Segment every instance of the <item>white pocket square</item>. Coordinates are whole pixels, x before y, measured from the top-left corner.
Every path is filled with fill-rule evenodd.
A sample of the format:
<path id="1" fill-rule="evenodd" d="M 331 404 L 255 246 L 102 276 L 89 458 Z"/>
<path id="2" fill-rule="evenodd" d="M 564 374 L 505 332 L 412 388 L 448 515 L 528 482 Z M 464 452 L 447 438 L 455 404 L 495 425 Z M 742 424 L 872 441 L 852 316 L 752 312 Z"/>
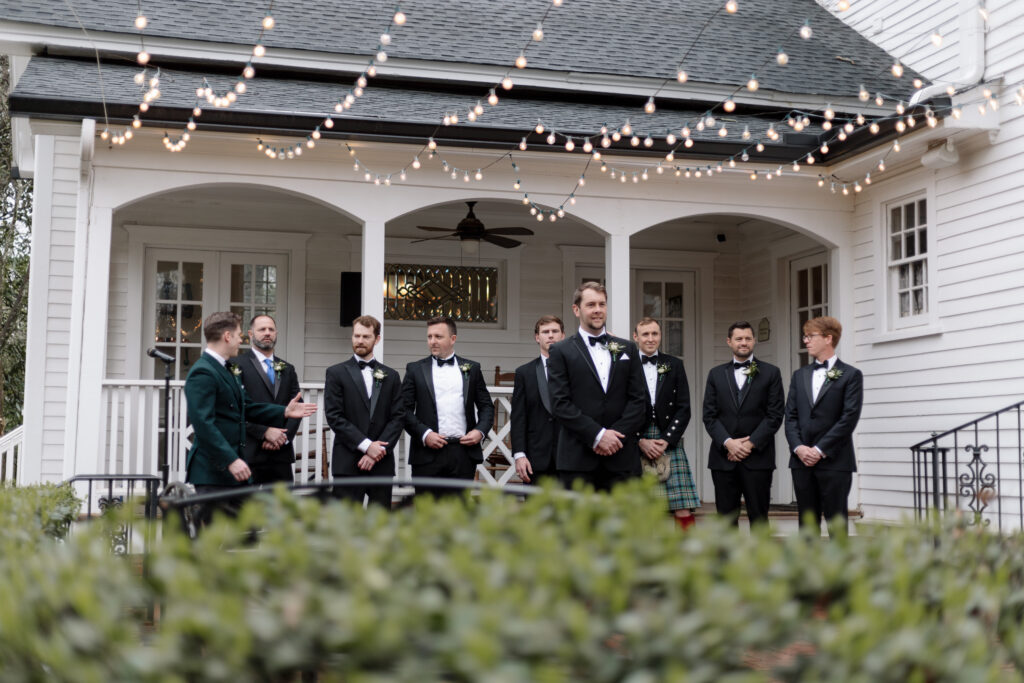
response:
<path id="1" fill-rule="evenodd" d="M 629 358 L 628 354 L 625 353 L 620 356 L 619 360 L 629 360 Z"/>

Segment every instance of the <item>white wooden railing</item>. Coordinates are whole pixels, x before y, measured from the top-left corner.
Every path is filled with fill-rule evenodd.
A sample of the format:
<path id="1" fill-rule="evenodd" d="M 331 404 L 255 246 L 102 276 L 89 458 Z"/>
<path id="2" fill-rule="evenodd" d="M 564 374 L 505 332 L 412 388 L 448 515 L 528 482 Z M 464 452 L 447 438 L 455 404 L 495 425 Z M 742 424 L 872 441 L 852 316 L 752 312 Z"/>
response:
<path id="1" fill-rule="evenodd" d="M 98 427 L 98 448 L 94 462 L 88 462 L 89 453 L 82 453 L 76 467 L 77 473 L 118 474 L 158 474 L 159 453 L 163 445 L 163 380 L 105 380 L 103 384 L 101 414 L 101 423 Z M 330 465 L 333 434 L 326 422 L 323 403 L 324 383 L 302 383 L 303 401 L 318 403 L 317 413 L 304 419 L 294 441 L 296 457 L 295 482 L 318 482 L 331 478 Z M 478 479 L 496 486 L 502 486 L 511 481 L 515 474 L 510 443 L 510 409 L 511 387 L 489 387 L 496 409 L 496 428 L 492 426 L 483 443 L 485 462 L 478 467 Z M 192 442 L 192 429 L 188 422 L 182 381 L 172 381 L 170 395 L 170 436 L 169 481 L 185 481 L 186 456 Z M 407 480 L 411 474 L 408 464 L 409 435 L 404 433 L 396 452 L 396 479 Z"/>
<path id="2" fill-rule="evenodd" d="M 0 436 L 0 483 L 12 484 L 18 480 L 18 473 L 23 455 L 23 427 L 19 426 L 7 434 Z"/>

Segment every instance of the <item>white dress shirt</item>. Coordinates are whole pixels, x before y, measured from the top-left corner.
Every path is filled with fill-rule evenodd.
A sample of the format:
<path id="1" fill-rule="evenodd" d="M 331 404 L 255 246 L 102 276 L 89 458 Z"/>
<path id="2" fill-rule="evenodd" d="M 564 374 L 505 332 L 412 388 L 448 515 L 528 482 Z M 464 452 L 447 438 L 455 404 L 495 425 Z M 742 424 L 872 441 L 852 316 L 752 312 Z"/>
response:
<path id="1" fill-rule="evenodd" d="M 643 360 L 648 357 L 641 353 L 640 355 L 642 366 L 646 381 L 651 405 L 654 405 L 656 396 L 658 375 L 658 364 L 644 363 Z"/>
<path id="2" fill-rule="evenodd" d="M 812 401 L 816 402 L 819 394 L 827 379 L 827 371 L 833 368 L 838 359 L 834 354 L 833 356 L 820 365 L 816 363 L 814 371 L 812 373 Z"/>
<path id="3" fill-rule="evenodd" d="M 368 397 L 372 397 L 372 386 L 373 380 L 372 375 L 373 369 L 369 366 L 365 366 L 360 372 L 362 376 Z M 358 444 L 357 449 L 361 452 L 365 454 L 372 442 L 369 438 L 364 438 L 364 440 Z M 368 358 L 364 359 L 353 353 L 353 357 L 358 364 L 359 360 L 368 362 L 374 360 L 372 355 Z"/>
<path id="4" fill-rule="evenodd" d="M 590 340 L 592 336 L 599 336 L 608 332 L 603 327 L 599 335 L 591 335 L 584 331 L 581 326 L 579 333 L 589 352 L 596 368 L 599 380 L 605 393 L 607 393 L 611 367 L 611 352 L 604 345 L 598 344 L 591 344 Z M 591 447 L 596 448 L 605 434 L 606 428 L 602 428 L 597 435 Z"/>
<path id="5" fill-rule="evenodd" d="M 208 354 L 212 357 L 222 366 L 226 367 L 227 359 L 221 356 L 210 348 L 208 347 L 204 349 L 204 352 Z"/>
<path id="6" fill-rule="evenodd" d="M 736 383 L 738 389 L 742 390 L 743 387 L 748 380 L 748 376 L 745 371 L 749 368 L 734 368 L 734 376 Z M 733 363 L 742 363 L 749 360 L 753 366 L 754 358 L 752 354 L 748 359 L 743 360 L 733 357 Z"/>
<path id="7" fill-rule="evenodd" d="M 612 361 L 610 352 L 605 345 L 599 344 L 590 344 L 591 337 L 601 335 L 591 335 L 587 333 L 580 327 L 579 334 L 584 342 L 590 354 L 596 368 L 599 379 L 603 390 L 607 393 Z M 606 334 L 606 330 L 603 328 L 600 334 Z"/>
<path id="8" fill-rule="evenodd" d="M 263 352 L 254 346 L 250 347 L 257 360 L 260 368 L 268 377 L 266 365 L 264 361 L 269 359 L 273 364 L 273 351 L 269 356 L 262 353 Z"/>
<path id="9" fill-rule="evenodd" d="M 548 358 L 542 354 L 540 357 L 544 371 L 545 377 L 546 379 L 548 376 Z M 526 457 L 526 453 L 521 451 L 513 454 L 514 461 L 524 457 Z M 540 392 L 544 390 L 543 387 L 539 387 Z"/>
<path id="10" fill-rule="evenodd" d="M 463 382 L 462 373 L 457 358 L 455 363 L 442 366 L 438 366 L 437 361 L 431 358 L 431 368 L 438 419 L 438 433 L 446 437 L 460 437 L 466 434 L 467 428 L 463 394 Z M 433 430 L 429 429 L 422 436 L 424 443 L 427 435 Z"/>

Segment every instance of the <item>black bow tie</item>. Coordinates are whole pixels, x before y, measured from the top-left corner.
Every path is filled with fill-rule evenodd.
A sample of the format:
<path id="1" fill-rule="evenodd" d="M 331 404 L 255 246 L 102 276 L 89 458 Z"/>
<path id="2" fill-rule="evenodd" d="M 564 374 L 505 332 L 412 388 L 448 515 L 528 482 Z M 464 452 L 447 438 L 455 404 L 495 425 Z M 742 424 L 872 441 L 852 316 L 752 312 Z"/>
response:
<path id="1" fill-rule="evenodd" d="M 826 370 L 826 372 L 829 368 L 829 366 L 827 362 L 825 363 L 815 363 L 813 366 L 813 371 L 822 370 Z"/>
<path id="2" fill-rule="evenodd" d="M 654 365 L 658 363 L 658 355 L 657 354 L 650 356 L 641 356 L 642 362 L 644 364 L 650 364 Z"/>
<path id="3" fill-rule="evenodd" d="M 733 362 L 733 366 L 734 370 L 745 368 L 749 368 L 751 366 L 751 362 L 752 361 L 748 360 L 743 362 Z"/>
<path id="4" fill-rule="evenodd" d="M 455 355 L 447 359 L 443 359 L 436 357 L 435 358 L 438 367 L 442 367 L 449 364 L 454 366 L 455 362 Z"/>
<path id="5" fill-rule="evenodd" d="M 376 360 L 373 359 L 369 361 L 357 361 L 358 366 L 361 371 L 367 367 L 375 370 L 378 364 Z"/>
<path id="6" fill-rule="evenodd" d="M 606 334 L 595 336 L 589 336 L 589 342 L 592 347 L 599 344 L 603 345 L 608 343 L 608 335 Z"/>

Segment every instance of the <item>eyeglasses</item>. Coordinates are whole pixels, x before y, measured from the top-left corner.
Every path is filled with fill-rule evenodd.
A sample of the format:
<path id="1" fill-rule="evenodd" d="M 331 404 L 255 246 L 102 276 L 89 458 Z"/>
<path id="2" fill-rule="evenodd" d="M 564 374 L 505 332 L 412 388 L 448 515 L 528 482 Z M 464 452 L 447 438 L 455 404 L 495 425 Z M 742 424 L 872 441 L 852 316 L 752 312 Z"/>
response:
<path id="1" fill-rule="evenodd" d="M 807 341 L 814 337 L 819 337 L 824 336 L 824 335 L 817 333 L 813 333 L 808 335 L 806 334 L 802 336 L 802 340 Z"/>

